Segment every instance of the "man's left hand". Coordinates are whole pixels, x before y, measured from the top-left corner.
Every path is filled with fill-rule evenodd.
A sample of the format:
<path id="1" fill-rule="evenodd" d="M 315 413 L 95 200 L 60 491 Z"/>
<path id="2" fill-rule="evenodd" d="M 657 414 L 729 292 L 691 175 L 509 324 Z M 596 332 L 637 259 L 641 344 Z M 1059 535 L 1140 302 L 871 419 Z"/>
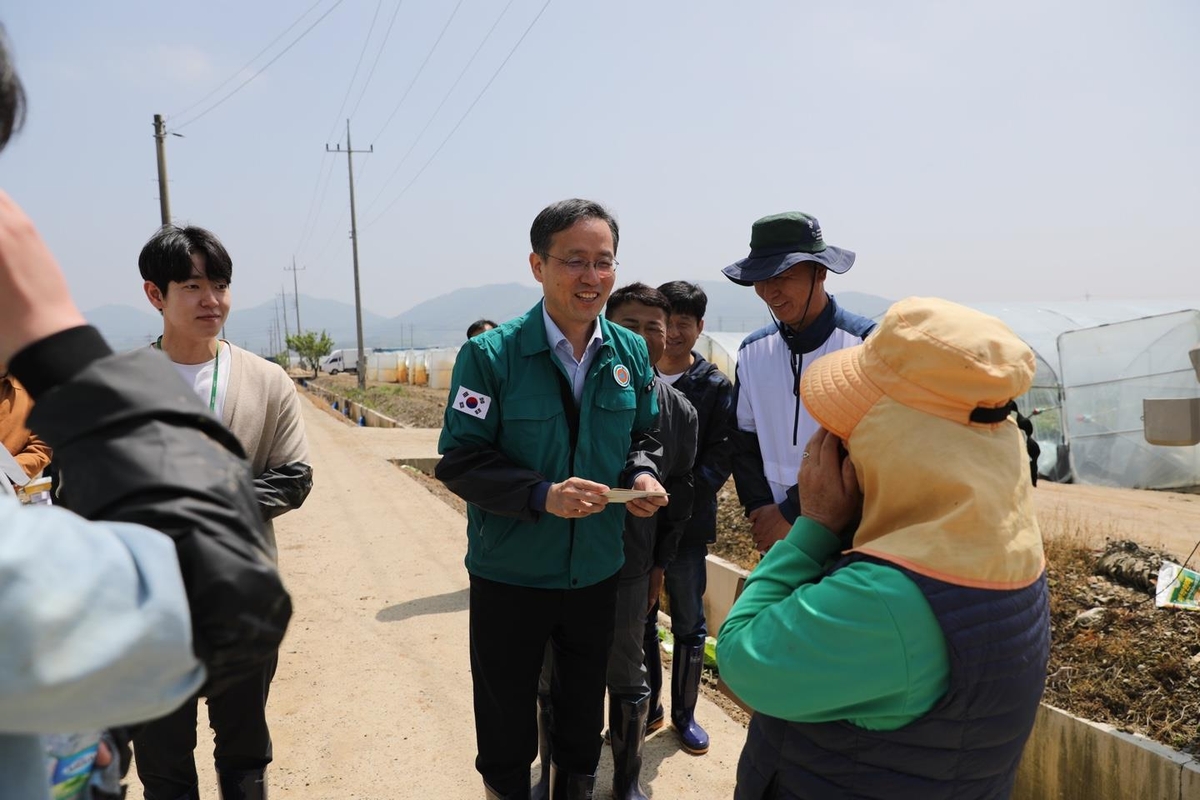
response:
<path id="1" fill-rule="evenodd" d="M 647 497 L 629 501 L 626 505 L 629 512 L 635 516 L 645 518 L 653 516 L 659 508 L 668 506 L 668 497 Z M 642 473 L 635 479 L 631 488 L 635 490 L 666 493 L 665 488 L 653 477 L 647 473 Z"/>

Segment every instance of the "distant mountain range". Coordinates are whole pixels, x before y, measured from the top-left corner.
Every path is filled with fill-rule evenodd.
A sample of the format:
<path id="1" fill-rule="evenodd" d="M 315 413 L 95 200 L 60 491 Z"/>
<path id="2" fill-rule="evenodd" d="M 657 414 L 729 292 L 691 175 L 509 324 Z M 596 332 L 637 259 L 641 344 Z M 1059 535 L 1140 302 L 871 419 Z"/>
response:
<path id="1" fill-rule="evenodd" d="M 363 309 L 364 346 L 378 348 L 424 347 L 460 344 L 470 323 L 482 317 L 501 322 L 517 316 L 531 308 L 542 296 L 541 287 L 510 283 L 460 289 L 424 302 L 390 319 Z M 706 331 L 751 331 L 771 321 L 763 303 L 752 290 L 728 282 L 699 282 L 709 297 Z M 106 305 L 84 313 L 89 322 L 99 329 L 115 350 L 128 350 L 152 343 L 162 331 L 161 318 L 141 309 L 123 305 Z M 304 330 L 326 330 L 339 348 L 357 347 L 354 306 L 343 302 L 300 295 L 300 321 Z M 252 352 L 269 353 L 272 328 L 280 325 L 274 302 L 232 312 L 226 323 L 224 338 Z M 848 309 L 871 318 L 882 314 L 892 301 L 865 293 L 847 292 L 837 294 L 839 304 Z M 287 329 L 295 334 L 295 307 L 289 307 Z"/>

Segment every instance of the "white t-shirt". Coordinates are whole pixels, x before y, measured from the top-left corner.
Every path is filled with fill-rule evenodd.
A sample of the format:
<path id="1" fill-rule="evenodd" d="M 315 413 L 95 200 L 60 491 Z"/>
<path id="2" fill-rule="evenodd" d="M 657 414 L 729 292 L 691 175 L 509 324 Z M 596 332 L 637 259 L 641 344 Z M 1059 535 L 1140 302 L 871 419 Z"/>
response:
<path id="1" fill-rule="evenodd" d="M 685 374 L 686 371 L 674 374 L 669 374 L 659 373 L 658 378 L 665 383 L 669 385 L 672 385 Z"/>
<path id="2" fill-rule="evenodd" d="M 217 358 L 198 364 L 179 364 L 173 362 L 176 369 L 188 385 L 192 386 L 195 392 L 207 407 L 212 396 L 214 366 L 217 370 L 217 379 L 215 407 L 211 408 L 218 419 L 223 419 L 223 410 L 227 394 L 232 356 L 231 352 L 227 344 L 221 340 Z"/>

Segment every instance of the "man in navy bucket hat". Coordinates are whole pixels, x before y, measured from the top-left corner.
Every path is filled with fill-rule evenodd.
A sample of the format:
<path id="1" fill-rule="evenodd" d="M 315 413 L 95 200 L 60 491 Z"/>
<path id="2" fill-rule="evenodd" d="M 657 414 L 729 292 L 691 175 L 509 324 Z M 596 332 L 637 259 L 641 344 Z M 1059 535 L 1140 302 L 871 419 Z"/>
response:
<path id="1" fill-rule="evenodd" d="M 761 553 L 786 535 L 800 512 L 798 491 L 795 480 L 804 446 L 818 426 L 800 403 L 798 387 L 803 370 L 821 355 L 861 343 L 875 323 L 841 308 L 823 286 L 828 272 L 843 274 L 855 263 L 855 252 L 825 244 L 817 218 L 803 212 L 787 212 L 759 218 L 752 227 L 749 255 L 722 270 L 736 284 L 753 287 L 766 304 L 775 321 L 748 336 L 739 347 L 735 378 L 736 425 L 733 475 L 740 500 L 752 525 L 752 535 Z"/>
<path id="2" fill-rule="evenodd" d="M 772 278 L 800 262 L 814 262 L 837 274 L 843 274 L 853 266 L 856 256 L 854 252 L 824 243 L 818 219 L 803 212 L 786 212 L 761 218 L 753 224 L 749 256 L 725 268 L 722 272 L 733 282 L 746 286 Z"/>

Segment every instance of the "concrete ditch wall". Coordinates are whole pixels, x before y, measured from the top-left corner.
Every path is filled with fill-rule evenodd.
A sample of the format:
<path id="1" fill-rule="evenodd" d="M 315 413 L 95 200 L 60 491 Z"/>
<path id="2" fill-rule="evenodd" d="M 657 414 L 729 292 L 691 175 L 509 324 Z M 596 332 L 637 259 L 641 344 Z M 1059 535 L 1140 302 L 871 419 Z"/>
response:
<path id="1" fill-rule="evenodd" d="M 297 379 L 298 383 L 304 390 L 321 398 L 332 407 L 336 404 L 336 411 L 356 424 L 366 427 L 376 427 L 389 428 L 404 427 L 401 423 L 368 407 L 348 399 L 338 394 L 322 388 L 311 383 L 306 379 Z"/>

